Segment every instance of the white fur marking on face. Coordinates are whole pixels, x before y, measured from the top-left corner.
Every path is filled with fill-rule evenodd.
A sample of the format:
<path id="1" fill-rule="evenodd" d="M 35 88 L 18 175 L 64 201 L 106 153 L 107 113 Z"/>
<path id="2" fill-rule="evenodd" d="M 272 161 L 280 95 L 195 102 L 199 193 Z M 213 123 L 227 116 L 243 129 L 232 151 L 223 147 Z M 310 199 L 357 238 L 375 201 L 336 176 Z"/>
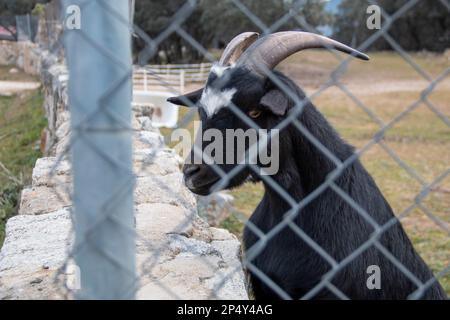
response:
<path id="1" fill-rule="evenodd" d="M 222 108 L 230 104 L 233 97 L 237 90 L 237 89 L 233 88 L 222 91 L 213 90 L 215 89 L 206 88 L 202 94 L 200 101 L 200 104 L 205 111 L 208 117 L 210 117 L 216 113 Z"/>
<path id="2" fill-rule="evenodd" d="M 220 78 L 224 73 L 224 72 L 231 67 L 227 66 L 222 66 L 218 64 L 214 64 L 211 68 L 211 72 L 215 74 Z"/>

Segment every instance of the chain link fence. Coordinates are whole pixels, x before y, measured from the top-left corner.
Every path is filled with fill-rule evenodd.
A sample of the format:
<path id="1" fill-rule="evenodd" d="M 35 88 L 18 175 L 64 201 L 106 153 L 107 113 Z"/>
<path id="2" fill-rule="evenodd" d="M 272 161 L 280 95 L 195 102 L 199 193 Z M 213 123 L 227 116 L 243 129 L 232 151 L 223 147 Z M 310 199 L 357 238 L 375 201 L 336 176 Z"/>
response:
<path id="1" fill-rule="evenodd" d="M 445 235 L 445 244 L 449 241 L 448 217 L 437 214 L 425 204 L 424 199 L 449 176 L 449 166 L 436 177 L 424 177 L 389 145 L 384 139 L 395 126 L 403 121 L 420 106 L 425 106 L 449 129 L 448 113 L 429 98 L 435 89 L 447 79 L 450 68 L 442 69 L 438 76 L 432 76 L 389 36 L 389 28 L 401 17 L 417 4 L 419 0 L 410 0 L 394 13 L 390 15 L 381 10 L 384 23 L 381 28 L 355 48 L 365 53 L 377 39 L 384 38 L 394 50 L 428 84 L 415 102 L 403 106 L 391 119 L 383 119 L 342 80 L 355 58 L 339 55 L 330 47 L 326 48 L 339 62 L 337 67 L 329 71 L 324 82 L 305 97 L 300 96 L 280 79 L 278 74 L 264 67 L 265 76 L 295 103 L 292 111 L 274 129 L 294 128 L 332 167 L 322 182 L 304 195 L 293 194 L 269 175 L 260 175 L 257 165 L 236 165 L 229 171 L 214 163 L 209 165 L 220 179 L 213 187 L 213 192 L 223 188 L 246 170 L 250 170 L 275 194 L 286 209 L 279 222 L 268 229 L 249 220 L 244 221 L 247 235 L 253 239 L 251 247 L 246 247 L 241 262 L 231 266 L 212 285 L 206 298 L 221 298 L 220 292 L 244 266 L 260 286 L 272 292 L 274 297 L 311 299 L 321 297 L 325 290 L 331 298 L 350 299 L 346 289 L 336 285 L 335 279 L 350 276 L 355 261 L 372 249 L 392 266 L 392 270 L 412 283 L 415 288 L 405 296 L 411 299 L 419 299 L 440 279 L 447 277 L 450 271 L 448 246 L 443 246 L 440 267 L 435 273 L 435 278 L 423 279 L 405 266 L 382 238 L 390 228 L 395 227 L 417 209 L 427 216 Z M 158 53 L 158 47 L 174 33 L 205 56 L 205 63 L 216 63 L 216 58 L 183 28 L 183 24 L 193 13 L 198 5 L 197 0 L 187 0 L 172 18 L 170 24 L 156 37 L 151 38 L 137 25 L 130 23 L 131 8 L 128 1 L 99 1 L 63 1 L 66 57 L 70 73 L 69 94 L 72 138 L 50 172 L 51 179 L 58 181 L 59 170 L 69 155 L 72 162 L 74 184 L 58 183 L 55 193 L 63 202 L 69 194 L 74 206 L 72 214 L 75 240 L 70 242 L 71 249 L 64 265 L 56 277 L 56 282 L 66 297 L 91 298 L 135 298 L 137 293 L 145 287 L 156 295 L 160 291 L 170 298 L 180 298 L 177 289 L 172 288 L 157 275 L 158 262 L 167 258 L 166 253 L 171 244 L 166 241 L 151 241 L 135 230 L 143 228 L 133 215 L 133 190 L 146 182 L 149 193 L 157 189 L 177 200 L 189 213 L 172 228 L 184 231 L 191 223 L 198 223 L 195 205 L 182 195 L 181 187 L 175 187 L 168 176 L 156 177 L 143 181 L 141 177 L 156 157 L 155 152 L 146 155 L 144 161 L 133 160 L 132 146 L 136 130 L 133 126 L 131 113 L 133 68 L 131 61 L 130 43 L 132 34 L 144 40 L 147 46 L 137 56 L 142 66 Z M 403 173 L 420 185 L 420 191 L 406 208 L 390 219 L 383 221 L 376 220 L 367 207 L 342 187 L 340 177 L 376 147 L 381 148 L 401 168 Z M 320 97 L 332 87 L 365 114 L 365 119 L 376 126 L 375 133 L 348 158 L 335 154 L 299 119 L 308 104 Z M 319 243 L 316 235 L 308 234 L 298 222 L 305 208 L 323 200 L 326 192 L 332 192 L 341 199 L 341 204 L 361 218 L 371 231 L 347 254 L 336 256 L 329 250 L 334 244 Z M 318 267 L 314 282 L 308 284 L 294 296 L 285 281 L 276 277 L 274 271 L 259 269 L 258 257 L 267 258 L 267 245 L 287 233 L 304 247 L 322 257 L 325 268 Z M 243 19 L 251 20 L 261 37 L 279 31 L 287 21 L 296 21 L 299 30 L 319 33 L 295 13 L 300 4 L 295 1 L 283 17 L 269 25 L 265 24 L 239 0 L 232 0 L 229 5 L 242 11 Z M 251 128 L 262 129 L 240 106 L 231 104 L 229 108 L 235 117 Z M 68 271 L 74 264 L 80 269 L 81 279 L 79 288 L 68 282 Z M 197 111 L 191 109 L 178 120 L 178 127 L 188 127 L 197 116 Z M 217 262 L 205 256 L 202 260 L 202 267 L 217 273 Z M 161 82 L 173 95 L 182 94 L 177 88 Z M 296 264 L 286 257 L 279 257 L 279 264 Z M 443 10 L 450 10 L 449 1 L 441 0 Z M 80 28 L 76 27 L 77 12 L 81 13 Z M 204 158 L 203 150 L 194 147 L 194 151 Z M 170 141 L 171 131 L 161 131 L 166 133 L 166 141 Z M 143 195 L 135 192 L 134 203 Z M 365 269 L 356 271 L 369 278 Z M 437 198 L 446 205 L 448 199 Z M 370 0 L 367 4 L 377 5 L 376 1 Z M 153 142 L 149 142 L 148 150 L 154 147 Z M 151 252 L 143 258 L 142 251 Z M 165 214 L 154 209 L 154 214 Z"/>
<path id="2" fill-rule="evenodd" d="M 1 35 L 1 40 L 18 41 L 34 41 L 36 35 L 38 18 L 34 16 L 27 14 L 29 15 L 7 16 L 9 15 L 0 16 Z"/>

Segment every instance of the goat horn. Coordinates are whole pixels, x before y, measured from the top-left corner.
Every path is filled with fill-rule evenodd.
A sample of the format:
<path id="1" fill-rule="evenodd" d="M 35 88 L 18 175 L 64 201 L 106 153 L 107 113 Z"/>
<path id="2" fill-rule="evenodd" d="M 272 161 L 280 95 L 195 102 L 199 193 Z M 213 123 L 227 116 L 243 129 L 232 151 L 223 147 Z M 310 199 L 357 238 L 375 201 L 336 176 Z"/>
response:
<path id="1" fill-rule="evenodd" d="M 245 50 L 259 38 L 259 34 L 255 32 L 245 32 L 238 35 L 231 40 L 225 49 L 223 53 L 219 62 L 220 65 L 225 66 L 236 62 Z M 204 88 L 202 88 L 195 91 L 182 95 L 175 97 L 171 97 L 166 100 L 173 104 L 185 106 L 186 105 L 195 105 L 200 98 Z"/>
<path id="2" fill-rule="evenodd" d="M 174 97 L 171 97 L 167 99 L 167 101 L 173 104 L 182 106 L 186 106 L 190 107 L 191 106 L 195 106 L 195 105 L 200 98 L 202 94 L 204 88 L 202 86 L 202 88 L 186 94 Z"/>
<path id="3" fill-rule="evenodd" d="M 259 34 L 255 32 L 245 32 L 238 35 L 231 40 L 226 47 L 221 57 L 220 62 L 219 60 L 220 65 L 224 66 L 229 65 L 235 63 L 245 50 L 259 38 Z"/>
<path id="4" fill-rule="evenodd" d="M 280 32 L 265 36 L 254 43 L 242 54 L 238 61 L 238 65 L 244 65 L 249 69 L 266 78 L 265 68 L 271 70 L 284 59 L 297 52 L 305 49 L 314 48 L 328 48 L 337 50 L 354 56 L 363 60 L 369 60 L 368 56 L 352 48 L 327 37 L 307 32 L 291 31 Z"/>

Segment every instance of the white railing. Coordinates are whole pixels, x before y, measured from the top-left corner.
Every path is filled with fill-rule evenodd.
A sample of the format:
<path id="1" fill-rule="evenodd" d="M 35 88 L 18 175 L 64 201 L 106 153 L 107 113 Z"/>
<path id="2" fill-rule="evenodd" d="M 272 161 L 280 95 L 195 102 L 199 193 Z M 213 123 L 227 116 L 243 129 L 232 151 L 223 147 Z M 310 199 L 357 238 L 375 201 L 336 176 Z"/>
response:
<path id="1" fill-rule="evenodd" d="M 205 82 L 208 76 L 212 63 L 201 63 L 199 64 L 189 64 L 155 65 L 148 65 L 141 67 L 136 66 L 134 69 L 133 78 L 133 84 L 136 89 L 145 91 L 154 90 L 161 90 L 162 87 L 172 89 L 177 89 L 183 93 L 186 82 Z"/>

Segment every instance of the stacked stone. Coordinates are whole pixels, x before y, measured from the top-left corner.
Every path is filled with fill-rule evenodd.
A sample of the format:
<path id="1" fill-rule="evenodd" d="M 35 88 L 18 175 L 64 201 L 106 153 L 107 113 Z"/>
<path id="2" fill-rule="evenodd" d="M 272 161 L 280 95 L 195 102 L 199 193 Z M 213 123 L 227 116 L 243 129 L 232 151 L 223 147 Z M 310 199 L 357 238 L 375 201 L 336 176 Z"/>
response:
<path id="1" fill-rule="evenodd" d="M 133 122 L 134 170 L 136 177 L 136 186 L 134 194 L 137 242 L 138 281 L 137 299 L 170 299 L 174 298 L 193 299 L 219 298 L 226 299 L 247 299 L 243 272 L 240 260 L 240 242 L 226 230 L 211 227 L 197 215 L 196 200 L 183 184 L 180 170 L 181 160 L 173 151 L 165 146 L 160 132 L 151 126 L 151 113 L 144 107 L 136 107 L 133 111 Z M 67 291 L 66 282 L 73 268 L 65 268 L 73 263 L 70 253 L 72 243 L 71 198 L 71 168 L 68 158 L 70 143 L 70 119 L 66 86 L 68 78 L 66 69 L 60 65 L 51 65 L 45 60 L 41 65 L 47 65 L 46 72 L 42 72 L 45 95 L 45 107 L 49 122 L 47 137 L 47 152 L 49 156 L 38 160 L 33 171 L 32 184 L 22 192 L 18 216 L 9 219 L 6 228 L 6 239 L 0 253 L 0 299 L 55 299 L 71 297 L 71 290 Z"/>

